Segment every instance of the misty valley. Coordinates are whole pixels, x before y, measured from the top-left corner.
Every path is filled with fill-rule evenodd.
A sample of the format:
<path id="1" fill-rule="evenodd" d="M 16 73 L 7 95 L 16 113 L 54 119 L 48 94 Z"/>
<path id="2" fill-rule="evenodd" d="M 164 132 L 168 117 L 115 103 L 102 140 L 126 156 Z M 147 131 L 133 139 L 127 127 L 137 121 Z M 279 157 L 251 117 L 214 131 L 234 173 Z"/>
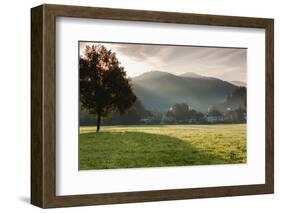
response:
<path id="1" fill-rule="evenodd" d="M 117 124 L 121 125 L 138 124 L 197 124 L 220 123 L 246 123 L 246 88 L 242 82 L 228 82 L 215 78 L 202 76 L 197 74 L 188 72 L 180 75 L 174 75 L 166 72 L 154 71 L 150 71 L 132 79 L 133 89 L 137 97 L 135 104 L 125 113 L 121 115 L 116 112 L 111 116 L 102 120 L 102 125 L 112 125 Z M 96 118 L 84 111 L 80 113 L 80 125 L 85 126 L 96 125 Z"/>

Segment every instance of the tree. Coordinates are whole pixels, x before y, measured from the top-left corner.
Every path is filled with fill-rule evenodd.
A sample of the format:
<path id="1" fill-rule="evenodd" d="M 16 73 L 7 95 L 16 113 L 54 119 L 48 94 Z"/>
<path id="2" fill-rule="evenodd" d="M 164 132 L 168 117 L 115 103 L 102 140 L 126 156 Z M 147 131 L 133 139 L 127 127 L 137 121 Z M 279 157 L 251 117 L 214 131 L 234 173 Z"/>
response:
<path id="1" fill-rule="evenodd" d="M 245 87 L 239 87 L 237 88 L 229 94 L 227 95 L 225 103 L 228 107 L 236 108 L 241 107 L 244 109 L 248 108 L 247 107 L 247 88 Z"/>
<path id="2" fill-rule="evenodd" d="M 119 121 L 122 124 L 139 124 L 141 119 L 147 117 L 151 115 L 151 113 L 147 110 L 145 109 L 143 105 L 139 99 L 137 99 L 133 106 L 125 113 L 123 114 L 125 115 L 120 116 Z"/>
<path id="3" fill-rule="evenodd" d="M 108 124 L 122 124 L 126 125 L 139 124 L 141 123 L 141 119 L 142 119 L 152 115 L 151 114 L 148 110 L 147 111 L 139 99 L 137 99 L 133 106 L 122 115 L 121 115 L 117 112 L 113 113 L 111 119 L 105 121 L 107 125 Z"/>
<path id="4" fill-rule="evenodd" d="M 203 119 L 204 115 L 204 114 L 193 109 L 191 109 L 190 111 L 189 109 L 188 115 L 188 119 L 199 121 Z"/>
<path id="5" fill-rule="evenodd" d="M 97 122 L 97 133 L 100 129 L 101 119 L 105 117 L 109 117 L 114 112 L 118 112 L 121 114 L 125 113 L 136 101 L 136 97 L 133 92 L 131 83 L 129 78 L 127 78 L 125 69 L 120 64 L 115 53 L 110 50 L 108 50 L 102 45 L 94 45 L 90 46 L 86 46 L 83 53 L 80 57 L 79 61 L 80 85 L 80 99 L 81 107 L 90 114 L 96 116 Z"/>
<path id="6" fill-rule="evenodd" d="M 173 117 L 177 120 L 179 121 L 182 120 L 186 120 L 188 117 L 189 109 L 189 105 L 185 103 L 177 103 L 171 107 L 167 113 L 167 116 Z"/>

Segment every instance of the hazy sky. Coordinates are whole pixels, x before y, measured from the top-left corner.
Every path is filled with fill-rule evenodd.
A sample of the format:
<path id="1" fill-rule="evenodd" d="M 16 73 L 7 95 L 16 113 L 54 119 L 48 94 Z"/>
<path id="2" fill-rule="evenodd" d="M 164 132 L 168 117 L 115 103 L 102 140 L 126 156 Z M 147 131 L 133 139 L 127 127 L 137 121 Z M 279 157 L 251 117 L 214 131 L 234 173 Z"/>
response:
<path id="1" fill-rule="evenodd" d="M 176 46 L 154 45 L 127 44 L 113 43 L 80 42 L 80 53 L 81 55 L 86 45 L 101 44 L 115 52 L 117 57 L 126 70 L 129 77 L 134 77 L 146 72 L 155 70 L 168 72 L 176 75 L 188 72 L 192 72 L 201 75 L 219 78 L 228 81 L 241 81 L 246 82 L 247 58 L 246 60 L 247 49 L 223 48 L 197 47 L 191 46 Z"/>

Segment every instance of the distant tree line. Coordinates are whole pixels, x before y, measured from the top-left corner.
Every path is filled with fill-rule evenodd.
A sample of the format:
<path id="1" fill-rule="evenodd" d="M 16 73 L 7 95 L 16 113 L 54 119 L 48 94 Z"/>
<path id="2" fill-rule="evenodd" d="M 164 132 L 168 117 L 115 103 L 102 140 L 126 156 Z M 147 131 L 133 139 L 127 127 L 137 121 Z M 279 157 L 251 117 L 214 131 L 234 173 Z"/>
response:
<path id="1" fill-rule="evenodd" d="M 225 109 L 220 111 L 219 107 L 210 106 L 205 113 L 196 110 L 191 108 L 187 103 L 176 103 L 169 108 L 166 112 L 162 112 L 155 110 L 147 110 L 138 98 L 132 106 L 125 113 L 121 114 L 118 112 L 113 112 L 111 116 L 106 119 L 103 119 L 102 124 L 105 125 L 126 125 L 149 124 L 197 124 L 220 123 L 245 123 L 247 119 L 246 104 L 245 88 L 239 88 L 236 90 L 232 92 L 234 93 L 228 95 L 224 103 Z M 80 125 L 96 125 L 96 119 L 87 117 L 85 113 L 81 112 L 80 115 Z M 233 105 L 238 107 L 233 108 Z"/>

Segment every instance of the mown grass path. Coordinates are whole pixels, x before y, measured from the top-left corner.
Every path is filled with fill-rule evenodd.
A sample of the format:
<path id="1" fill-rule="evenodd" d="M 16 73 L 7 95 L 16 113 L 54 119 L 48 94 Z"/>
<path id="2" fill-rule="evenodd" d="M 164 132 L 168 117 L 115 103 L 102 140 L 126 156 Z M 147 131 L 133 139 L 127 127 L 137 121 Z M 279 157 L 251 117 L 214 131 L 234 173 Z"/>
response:
<path id="1" fill-rule="evenodd" d="M 228 125 L 170 125 L 124 126 L 103 126 L 98 134 L 95 131 L 96 127 L 81 127 L 80 131 L 79 154 L 81 170 L 98 169 L 130 168 L 151 167 L 176 166 L 219 164 L 227 164 L 246 163 L 246 124 L 230 124 Z"/>

